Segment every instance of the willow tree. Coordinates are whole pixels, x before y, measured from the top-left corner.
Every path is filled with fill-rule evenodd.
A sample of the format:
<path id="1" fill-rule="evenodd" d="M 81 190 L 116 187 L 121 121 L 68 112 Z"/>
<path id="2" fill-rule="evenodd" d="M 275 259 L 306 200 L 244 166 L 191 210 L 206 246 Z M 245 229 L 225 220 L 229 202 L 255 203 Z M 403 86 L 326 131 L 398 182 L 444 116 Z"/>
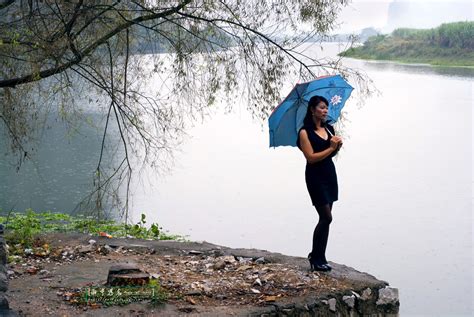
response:
<path id="1" fill-rule="evenodd" d="M 298 46 L 307 39 L 324 36 L 335 26 L 337 14 L 348 1 L 304 0 L 149 0 L 123 1 L 75 0 L 71 1 L 39 0 L 22 1 L 0 0 L 0 118 L 12 150 L 17 153 L 19 164 L 30 156 L 31 146 L 25 147 L 32 135 L 42 124 L 40 119 L 45 112 L 54 113 L 62 119 L 72 122 L 83 120 L 81 114 L 85 107 L 104 112 L 102 150 L 110 140 L 112 125 L 119 136 L 122 157 L 113 169 L 103 169 L 103 151 L 97 153 L 98 161 L 94 182 L 96 188 L 92 196 L 99 211 L 105 198 L 118 197 L 109 191 L 111 180 L 116 179 L 121 186 L 128 187 L 133 169 L 132 158 L 160 167 L 166 166 L 188 122 L 205 115 L 213 104 L 224 99 L 230 107 L 242 99 L 255 118 L 265 120 L 279 100 L 281 88 L 288 76 L 296 76 L 300 80 L 307 80 L 322 74 L 338 72 L 359 80 L 364 78 L 357 72 L 343 67 L 338 60 L 319 60 L 314 56 L 304 56 Z"/>

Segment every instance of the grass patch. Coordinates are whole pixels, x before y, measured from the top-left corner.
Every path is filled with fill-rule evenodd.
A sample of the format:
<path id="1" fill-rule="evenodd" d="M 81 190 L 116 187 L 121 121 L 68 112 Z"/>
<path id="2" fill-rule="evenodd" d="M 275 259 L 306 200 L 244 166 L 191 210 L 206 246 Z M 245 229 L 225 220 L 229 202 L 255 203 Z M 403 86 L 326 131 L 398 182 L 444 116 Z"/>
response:
<path id="1" fill-rule="evenodd" d="M 138 223 L 134 224 L 121 223 L 113 220 L 102 220 L 90 216 L 76 215 L 74 216 L 62 213 L 44 212 L 38 212 L 28 209 L 24 213 L 14 212 L 4 216 L 0 216 L 0 223 L 3 223 L 5 227 L 5 236 L 6 242 L 10 245 L 20 245 L 23 247 L 33 247 L 37 245 L 38 235 L 46 233 L 61 232 L 65 233 L 69 232 L 82 233 L 96 235 L 103 235 L 121 238 L 133 238 L 157 240 L 185 240 L 183 236 L 166 233 L 157 223 L 151 223 L 148 227 L 146 224 L 146 216 L 142 214 L 141 219 Z"/>

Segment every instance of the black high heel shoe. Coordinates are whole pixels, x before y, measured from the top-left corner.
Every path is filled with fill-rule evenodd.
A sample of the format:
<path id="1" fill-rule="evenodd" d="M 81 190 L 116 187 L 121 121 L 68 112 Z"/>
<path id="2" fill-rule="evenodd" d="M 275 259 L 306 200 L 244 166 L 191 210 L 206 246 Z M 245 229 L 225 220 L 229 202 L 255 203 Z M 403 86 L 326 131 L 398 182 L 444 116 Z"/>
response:
<path id="1" fill-rule="evenodd" d="M 311 271 L 319 271 L 326 272 L 331 270 L 331 268 L 330 267 L 325 265 L 320 261 L 312 258 L 312 254 L 311 252 L 308 256 L 308 258 L 310 265 Z"/>
<path id="2" fill-rule="evenodd" d="M 321 261 L 321 264 L 329 268 L 329 270 L 332 270 L 332 267 L 328 262 L 325 257 L 325 255 Z M 308 256 L 308 260 L 311 257 L 312 253 L 312 251 Z"/>
<path id="3" fill-rule="evenodd" d="M 331 270 L 332 270 L 332 266 L 330 265 L 329 264 L 326 259 L 325 256 L 322 261 L 322 264 L 326 266 Z"/>
<path id="4" fill-rule="evenodd" d="M 326 260 L 326 263 L 324 263 L 322 264 L 330 269 L 328 270 L 332 270 L 332 266 L 330 264 L 329 266 L 329 262 L 328 264 Z"/>

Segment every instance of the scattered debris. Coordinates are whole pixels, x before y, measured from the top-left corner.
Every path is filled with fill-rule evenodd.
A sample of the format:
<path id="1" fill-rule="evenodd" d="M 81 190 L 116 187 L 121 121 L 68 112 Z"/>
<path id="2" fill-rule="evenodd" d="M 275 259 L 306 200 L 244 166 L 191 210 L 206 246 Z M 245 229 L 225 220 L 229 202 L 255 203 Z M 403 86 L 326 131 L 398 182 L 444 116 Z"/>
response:
<path id="1" fill-rule="evenodd" d="M 170 293 L 170 299 L 179 302 L 179 298 L 192 305 L 210 305 L 214 302 L 249 304 L 262 304 L 274 302 L 281 298 L 303 294 L 309 289 L 314 291 L 328 289 L 336 287 L 340 289 L 346 287 L 344 283 L 329 276 L 287 265 L 276 263 L 270 263 L 264 258 L 247 258 L 224 255 L 220 252 L 204 252 L 193 250 L 182 253 L 188 255 L 162 255 L 150 253 L 144 248 L 135 248 L 119 246 L 114 248 L 108 245 L 99 245 L 96 240 L 92 239 L 85 245 L 79 245 L 74 247 L 66 246 L 56 249 L 51 249 L 49 256 L 37 256 L 30 254 L 22 258 L 23 262 L 9 268 L 8 277 L 12 279 L 21 278 L 22 274 L 27 273 L 31 275 L 38 274 L 43 280 L 48 281 L 55 275 L 54 270 L 43 268 L 44 264 L 52 262 L 56 265 L 68 265 L 75 261 L 93 261 L 97 263 L 109 259 L 120 259 L 135 260 L 133 264 L 129 263 L 111 266 L 107 278 L 107 285 L 114 286 L 121 285 L 145 285 L 151 280 L 157 280 L 164 290 Z M 74 304 L 77 300 L 74 295 L 81 290 L 63 290 L 56 293 L 66 301 Z"/>
<path id="2" fill-rule="evenodd" d="M 344 295 L 340 303 L 333 298 L 322 301 L 328 305 L 326 309 L 334 312 L 340 308 L 353 309 L 359 300 L 375 300 L 377 294 L 369 288 L 355 292 L 350 281 L 320 272 L 313 272 L 296 265 L 276 261 L 272 258 L 236 256 L 225 252 L 221 249 L 200 251 L 178 250 L 171 254 L 163 254 L 158 248 L 156 252 L 150 252 L 151 248 L 133 244 L 121 246 L 100 238 L 87 240 L 77 245 L 57 244 L 53 247 L 44 243 L 40 248 L 44 252 L 35 252 L 34 248 L 9 264 L 7 275 L 10 280 L 23 279 L 34 279 L 46 287 L 54 287 L 51 293 L 61 309 L 71 309 L 70 303 L 79 311 L 100 308 L 102 304 L 95 302 L 84 303 L 83 296 L 86 289 L 114 289 L 126 286 L 140 287 L 154 283 L 166 294 L 168 303 L 173 305 L 181 312 L 197 312 L 204 307 L 240 306 L 244 305 L 259 306 L 272 306 L 287 302 L 290 298 L 338 292 Z M 99 263 L 96 267 L 101 267 L 104 273 L 94 274 L 95 281 L 81 284 L 80 288 L 71 288 L 69 283 L 59 272 L 63 268 L 74 267 L 76 262 Z M 43 302 L 38 298 L 31 296 L 26 299 L 35 305 Z M 19 293 L 16 298 L 23 303 L 25 293 Z M 82 267 L 90 265 L 85 263 L 77 266 Z"/>
<path id="3" fill-rule="evenodd" d="M 99 236 L 108 238 L 112 238 L 112 235 L 109 234 L 105 232 L 99 232 Z"/>

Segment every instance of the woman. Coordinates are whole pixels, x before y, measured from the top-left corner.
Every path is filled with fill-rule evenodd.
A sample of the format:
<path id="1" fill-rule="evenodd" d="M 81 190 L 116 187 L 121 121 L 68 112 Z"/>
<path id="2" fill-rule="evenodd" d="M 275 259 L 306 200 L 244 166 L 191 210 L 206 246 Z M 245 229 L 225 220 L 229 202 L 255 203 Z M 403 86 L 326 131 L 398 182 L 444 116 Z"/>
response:
<path id="1" fill-rule="evenodd" d="M 328 112 L 328 102 L 324 97 L 318 96 L 313 96 L 309 101 L 307 110 L 303 126 L 299 132 L 297 144 L 307 160 L 305 175 L 306 185 L 313 204 L 319 215 L 319 221 L 314 231 L 313 238 L 312 250 L 308 257 L 310 264 L 312 270 L 321 271 L 330 271 L 331 267 L 326 260 L 325 254 L 329 232 L 329 226 L 332 220 L 332 215 L 331 215 L 333 202 L 338 200 L 338 188 L 336 171 L 332 158 L 342 146 L 342 139 L 335 135 L 334 128 L 330 125 L 325 123 Z"/>

